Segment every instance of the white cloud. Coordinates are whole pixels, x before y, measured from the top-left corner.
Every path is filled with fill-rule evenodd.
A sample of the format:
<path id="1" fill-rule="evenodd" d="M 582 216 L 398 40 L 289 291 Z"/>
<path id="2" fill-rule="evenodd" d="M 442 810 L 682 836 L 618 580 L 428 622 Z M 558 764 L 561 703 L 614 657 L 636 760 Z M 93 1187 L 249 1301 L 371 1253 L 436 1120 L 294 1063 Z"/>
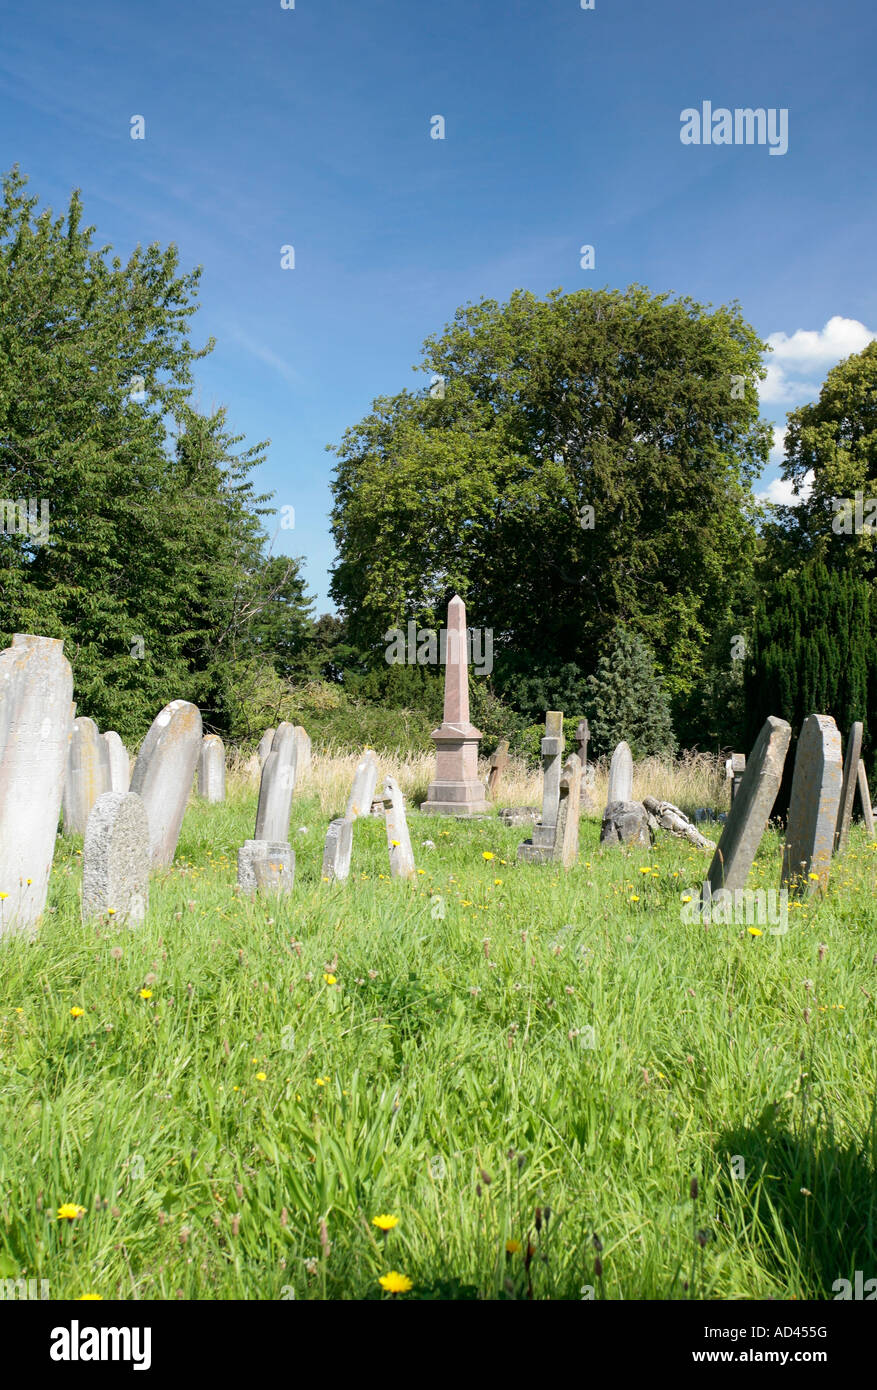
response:
<path id="1" fill-rule="evenodd" d="M 774 425 L 773 428 L 773 442 L 768 461 L 769 465 L 780 466 L 784 461 L 784 443 L 788 428 Z"/>
<path id="2" fill-rule="evenodd" d="M 773 351 L 765 356 L 767 377 L 760 387 L 760 399 L 763 404 L 789 405 L 815 399 L 818 395 L 821 383 L 828 369 L 852 354 L 862 351 L 877 335 L 859 321 L 836 315 L 829 319 L 822 330 L 798 330 L 791 335 L 781 332 L 769 334 L 766 341 Z"/>
<path id="3" fill-rule="evenodd" d="M 796 506 L 808 498 L 812 490 L 813 482 L 813 472 L 808 472 L 801 483 L 799 492 L 795 493 L 791 482 L 778 478 L 771 480 L 761 492 L 756 493 L 756 497 L 760 501 L 786 506 Z"/>

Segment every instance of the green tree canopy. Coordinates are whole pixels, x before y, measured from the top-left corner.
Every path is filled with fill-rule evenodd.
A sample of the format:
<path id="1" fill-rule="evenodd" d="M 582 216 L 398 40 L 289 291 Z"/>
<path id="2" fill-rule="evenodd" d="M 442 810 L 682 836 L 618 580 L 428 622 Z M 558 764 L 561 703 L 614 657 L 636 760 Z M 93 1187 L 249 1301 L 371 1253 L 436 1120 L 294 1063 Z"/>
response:
<path id="1" fill-rule="evenodd" d="M 427 340 L 420 368 L 431 382 L 424 390 L 378 399 L 369 415 L 343 436 L 335 472 L 333 526 L 339 557 L 331 588 L 357 645 L 377 650 L 382 632 L 413 618 L 426 627 L 440 627 L 455 590 L 465 598 L 469 624 L 493 627 L 499 685 L 503 670 L 573 663 L 588 675 L 607 636 L 619 620 L 645 636 L 654 649 L 673 695 L 693 689 L 712 626 L 729 616 L 754 551 L 752 481 L 767 459 L 771 430 L 759 420 L 756 389 L 762 345 L 734 305 L 711 311 L 687 299 L 671 300 L 636 286 L 625 291 L 553 293 L 544 301 L 518 290 L 504 306 L 488 300 L 459 310 L 442 335 Z"/>
<path id="2" fill-rule="evenodd" d="M 63 217 L 38 209 L 16 168 L 4 178 L 0 212 L 0 497 L 8 501 L 33 499 L 35 522 L 48 507 L 48 532 L 37 525 L 0 537 L 0 640 L 22 630 L 63 638 L 73 669 L 78 708 L 129 737 L 139 737 L 167 699 L 184 696 L 200 703 L 209 722 L 221 726 L 232 667 L 252 646 L 253 593 L 260 587 L 263 506 L 249 479 L 266 446 L 237 452 L 241 439 L 227 432 L 224 409 L 202 416 L 190 406 L 193 363 L 213 347 L 193 348 L 188 336 L 200 271 L 180 272 L 176 248 L 138 247 L 125 263 L 94 242 L 94 228 L 83 226 L 81 200 L 75 192 Z"/>

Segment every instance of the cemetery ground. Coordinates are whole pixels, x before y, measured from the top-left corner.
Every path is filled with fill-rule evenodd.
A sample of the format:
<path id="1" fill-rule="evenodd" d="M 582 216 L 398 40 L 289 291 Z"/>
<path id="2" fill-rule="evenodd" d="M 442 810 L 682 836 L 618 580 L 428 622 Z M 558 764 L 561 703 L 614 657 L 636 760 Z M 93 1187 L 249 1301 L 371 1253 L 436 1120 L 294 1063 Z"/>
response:
<path id="1" fill-rule="evenodd" d="M 174 866 L 153 876 L 147 920 L 135 929 L 80 923 L 81 837 L 59 840 L 46 911 L 36 936 L 4 939 L 0 987 L 0 1278 L 48 1279 L 51 1299 L 363 1299 L 382 1298 L 831 1299 L 836 1279 L 877 1276 L 874 1029 L 877 992 L 877 847 L 857 825 L 823 900 L 790 907 L 788 931 L 681 921 L 682 894 L 698 885 L 711 857 L 665 835 L 650 849 L 599 850 L 599 816 L 583 819 L 578 866 L 515 865 L 515 849 L 527 830 L 420 815 L 406 787 L 417 881 L 390 881 L 383 820 L 357 820 L 350 881 L 341 885 L 320 880 L 327 817 L 342 812 L 353 763 L 319 760 L 294 797 L 290 836 L 297 856 L 292 897 L 243 901 L 235 888 L 235 852 L 252 831 L 257 783 L 233 772 L 226 804 L 189 801 Z M 778 888 L 782 839 L 771 828 L 756 859 L 749 886 Z M 654 788 L 692 808 L 674 784 Z"/>

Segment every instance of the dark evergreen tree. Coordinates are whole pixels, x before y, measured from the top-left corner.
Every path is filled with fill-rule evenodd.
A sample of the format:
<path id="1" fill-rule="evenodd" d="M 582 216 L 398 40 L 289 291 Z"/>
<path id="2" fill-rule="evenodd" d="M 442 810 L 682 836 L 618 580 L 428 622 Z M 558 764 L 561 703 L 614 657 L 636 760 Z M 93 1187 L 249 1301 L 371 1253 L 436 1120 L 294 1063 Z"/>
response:
<path id="1" fill-rule="evenodd" d="M 676 740 L 673 732 L 669 697 L 656 670 L 654 656 L 644 639 L 638 634 L 619 626 L 614 631 L 594 675 L 588 679 L 588 713 L 593 748 L 596 753 L 608 753 L 620 740 L 625 740 L 636 757 L 658 754 L 672 756 L 676 750 Z"/>

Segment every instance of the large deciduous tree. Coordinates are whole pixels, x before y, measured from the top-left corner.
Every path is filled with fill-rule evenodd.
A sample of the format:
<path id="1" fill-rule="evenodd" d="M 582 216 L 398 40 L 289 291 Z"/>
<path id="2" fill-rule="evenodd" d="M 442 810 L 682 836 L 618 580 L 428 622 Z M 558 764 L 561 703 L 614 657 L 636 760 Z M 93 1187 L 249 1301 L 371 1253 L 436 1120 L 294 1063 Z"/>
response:
<path id="1" fill-rule="evenodd" d="M 730 618 L 750 571 L 754 543 L 752 483 L 768 457 L 771 430 L 759 419 L 756 389 L 762 345 L 735 305 L 712 310 L 633 286 L 625 292 L 554 292 L 545 300 L 517 291 L 505 306 L 489 300 L 461 309 L 443 333 L 426 341 L 421 369 L 430 379 L 424 390 L 378 399 L 369 415 L 343 436 L 335 470 L 333 528 L 339 555 L 331 587 L 355 642 L 378 652 L 383 632 L 412 618 L 428 627 L 440 626 L 454 591 L 465 597 L 469 624 L 493 627 L 497 685 L 572 661 L 586 674 L 594 670 L 601 647 L 619 621 L 644 636 L 656 654 L 670 695 L 684 696 L 694 689 L 713 627 Z"/>

